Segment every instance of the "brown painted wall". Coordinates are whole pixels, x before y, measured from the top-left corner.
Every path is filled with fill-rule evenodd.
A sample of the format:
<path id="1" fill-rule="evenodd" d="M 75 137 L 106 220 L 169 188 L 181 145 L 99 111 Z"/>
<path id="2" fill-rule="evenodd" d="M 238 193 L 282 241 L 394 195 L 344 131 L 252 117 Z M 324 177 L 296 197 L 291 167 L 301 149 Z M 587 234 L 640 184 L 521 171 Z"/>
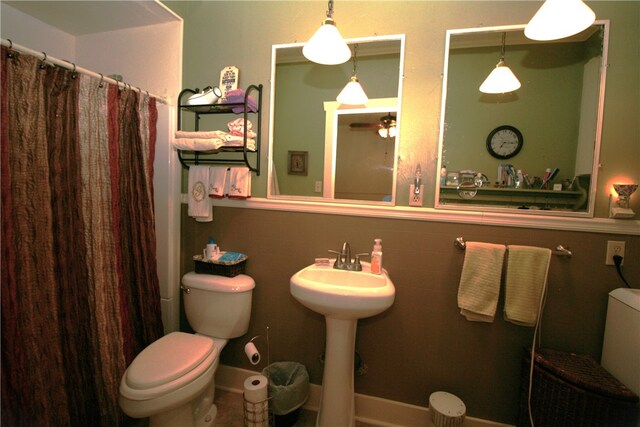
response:
<path id="1" fill-rule="evenodd" d="M 325 328 L 323 317 L 302 306 L 289 294 L 289 277 L 299 269 L 313 262 L 315 257 L 328 255 L 327 249 L 339 249 L 343 241 L 349 241 L 354 252 L 370 252 L 374 237 L 383 239 L 384 264 L 396 286 L 396 301 L 386 313 L 359 322 L 356 346 L 368 368 L 368 374 L 356 379 L 356 392 L 427 407 L 429 394 L 440 389 L 455 393 L 465 402 L 469 416 L 514 424 L 516 417 L 522 347 L 531 345 L 534 329 L 514 325 L 502 320 L 502 300 L 493 324 L 471 323 L 460 315 L 455 300 L 465 253 L 453 246 L 454 237 L 463 236 L 466 240 L 550 247 L 562 244 L 575 251 L 572 259 L 553 257 L 549 275 L 549 293 L 542 324 L 542 345 L 549 348 L 591 355 L 599 361 L 602 343 L 608 291 L 623 286 L 613 267 L 604 265 L 606 240 L 626 240 L 625 274 L 630 283 L 640 284 L 640 237 L 403 220 L 369 218 L 215 207 L 213 224 L 201 224 L 187 217 L 183 206 L 182 227 L 182 273 L 193 269 L 191 256 L 201 252 L 209 236 L 214 236 L 223 250 L 239 251 L 250 255 L 246 272 L 256 280 L 250 332 L 244 337 L 230 341 L 222 355 L 221 363 L 253 370 L 243 353 L 244 342 L 270 327 L 271 361 L 291 360 L 301 362 L 308 368 L 312 383 L 320 384 L 322 377 L 320 358 L 324 345 Z"/>

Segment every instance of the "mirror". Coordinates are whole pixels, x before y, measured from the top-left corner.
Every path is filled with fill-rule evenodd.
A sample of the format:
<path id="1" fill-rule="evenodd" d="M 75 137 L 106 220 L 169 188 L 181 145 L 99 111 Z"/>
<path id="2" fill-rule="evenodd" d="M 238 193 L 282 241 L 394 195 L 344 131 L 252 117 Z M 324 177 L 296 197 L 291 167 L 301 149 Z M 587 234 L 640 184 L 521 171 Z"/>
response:
<path id="1" fill-rule="evenodd" d="M 447 31 L 438 168 L 441 176 L 436 185 L 436 208 L 527 213 L 572 216 L 593 216 L 604 97 L 607 57 L 608 22 L 598 21 L 595 25 L 574 37 L 548 42 L 528 40 L 523 33 L 524 26 L 516 26 L 453 30 Z M 515 92 L 499 94 L 481 93 L 478 88 L 496 65 L 501 55 L 503 35 L 505 33 L 504 60 L 522 84 Z"/>
<path id="2" fill-rule="evenodd" d="M 312 63 L 302 56 L 303 43 L 272 46 L 271 102 L 268 199 L 309 200 L 364 204 L 394 205 L 395 187 L 400 119 L 400 101 L 402 69 L 404 50 L 404 35 L 346 39 L 353 52 L 357 44 L 355 70 L 358 78 L 369 99 L 366 105 L 348 106 L 337 103 L 336 98 L 354 72 L 354 58 L 342 65 L 329 66 Z M 397 137 L 383 137 L 378 131 L 386 127 L 394 127 Z M 393 117 L 393 126 L 384 119 L 388 117 Z"/>

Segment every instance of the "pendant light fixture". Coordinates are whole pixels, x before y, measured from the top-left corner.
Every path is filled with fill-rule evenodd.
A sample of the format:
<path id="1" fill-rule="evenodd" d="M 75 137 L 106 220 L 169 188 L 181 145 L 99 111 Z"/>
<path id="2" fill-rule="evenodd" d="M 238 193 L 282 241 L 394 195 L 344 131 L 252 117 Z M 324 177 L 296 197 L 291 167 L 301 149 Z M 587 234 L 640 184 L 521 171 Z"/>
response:
<path id="1" fill-rule="evenodd" d="M 325 19 L 322 25 L 303 47 L 303 55 L 309 60 L 318 64 L 331 65 L 343 64 L 351 58 L 351 52 L 345 41 L 337 28 L 333 19 L 333 0 L 329 0 Z"/>
<path id="2" fill-rule="evenodd" d="M 595 20 L 595 13 L 581 0 L 546 0 L 525 28 L 524 33 L 529 39 L 543 41 L 553 40 L 565 38 L 578 33 L 584 30 L 593 24 Z"/>
<path id="3" fill-rule="evenodd" d="M 336 99 L 340 104 L 349 105 L 363 105 L 368 102 L 368 98 L 361 85 L 360 84 L 356 74 L 357 60 L 357 44 L 354 45 L 353 69 L 353 73 L 350 80 L 337 97 Z"/>
<path id="4" fill-rule="evenodd" d="M 517 78 L 511 70 L 506 64 L 504 60 L 505 52 L 506 31 L 502 36 L 502 46 L 500 59 L 496 66 L 493 70 L 480 86 L 479 90 L 484 93 L 493 94 L 512 92 L 520 88 L 521 84 Z"/>

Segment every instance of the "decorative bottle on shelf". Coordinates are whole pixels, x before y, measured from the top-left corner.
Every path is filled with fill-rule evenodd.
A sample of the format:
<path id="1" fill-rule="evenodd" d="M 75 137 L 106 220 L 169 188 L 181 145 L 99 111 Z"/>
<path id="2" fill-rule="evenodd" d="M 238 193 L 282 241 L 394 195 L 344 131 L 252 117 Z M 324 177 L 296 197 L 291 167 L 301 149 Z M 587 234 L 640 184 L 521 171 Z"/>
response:
<path id="1" fill-rule="evenodd" d="M 381 239 L 375 239 L 375 244 L 374 244 L 371 256 L 371 272 L 374 274 L 382 274 L 382 252 Z"/>

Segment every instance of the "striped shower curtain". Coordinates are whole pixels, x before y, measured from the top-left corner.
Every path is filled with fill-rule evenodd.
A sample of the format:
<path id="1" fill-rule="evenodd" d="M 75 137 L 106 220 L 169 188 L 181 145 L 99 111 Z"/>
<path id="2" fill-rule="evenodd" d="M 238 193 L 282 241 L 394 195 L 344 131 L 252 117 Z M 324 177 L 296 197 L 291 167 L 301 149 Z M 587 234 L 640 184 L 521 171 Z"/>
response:
<path id="1" fill-rule="evenodd" d="M 9 59 L 7 47 L 2 46 L 1 163 L 2 262 L 1 266 L 2 426 L 115 426 L 127 424 L 117 404 L 119 382 L 125 369 L 138 352 L 162 335 L 159 286 L 156 270 L 156 249 L 152 180 L 157 112 L 155 99 L 102 83 L 97 79 L 41 63 L 39 59 L 15 52 Z"/>

